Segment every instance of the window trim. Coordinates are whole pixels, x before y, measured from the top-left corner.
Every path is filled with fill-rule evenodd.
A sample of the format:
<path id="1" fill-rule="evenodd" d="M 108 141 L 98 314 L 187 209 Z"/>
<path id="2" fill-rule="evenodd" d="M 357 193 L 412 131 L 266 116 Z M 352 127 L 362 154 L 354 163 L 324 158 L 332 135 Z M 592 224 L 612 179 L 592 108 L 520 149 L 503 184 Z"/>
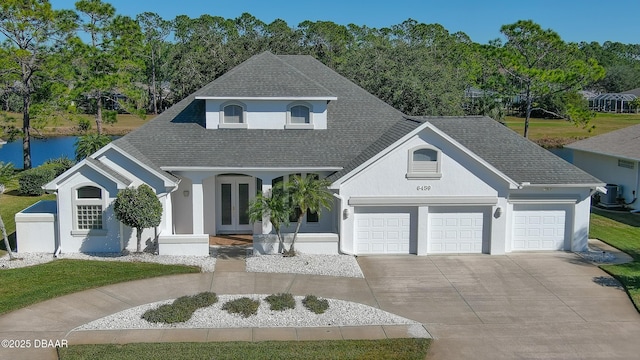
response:
<path id="1" fill-rule="evenodd" d="M 439 179 L 442 177 L 441 170 L 441 166 L 442 152 L 437 148 L 432 146 L 422 145 L 409 149 L 408 154 L 408 162 L 407 173 L 406 175 L 407 179 Z M 414 170 L 414 162 L 413 158 L 416 151 L 424 149 L 431 150 L 436 152 L 437 157 L 436 164 L 436 171 L 434 172 L 418 171 Z"/>
<path id="2" fill-rule="evenodd" d="M 103 236 L 107 234 L 107 230 L 105 222 L 106 198 L 106 190 L 102 187 L 94 183 L 83 183 L 72 187 L 72 223 L 73 225 L 71 235 L 77 235 L 84 236 L 89 234 L 97 236 Z M 102 227 L 98 229 L 80 229 L 78 222 L 78 207 L 83 205 L 92 206 L 101 206 Z M 100 189 L 101 193 L 101 198 L 78 198 L 78 190 L 85 187 L 92 187 Z"/>
<path id="3" fill-rule="evenodd" d="M 313 114 L 313 108 L 312 104 L 306 102 L 296 101 L 288 104 L 286 114 L 287 118 L 286 120 L 285 129 L 314 129 Z M 306 107 L 309 111 L 309 123 L 303 124 L 291 123 L 291 109 L 298 106 Z"/>
<path id="4" fill-rule="evenodd" d="M 246 106 L 244 103 L 236 101 L 229 101 L 220 105 L 219 116 L 219 128 L 242 129 L 248 128 L 247 123 L 247 113 Z M 242 123 L 225 123 L 225 118 L 224 109 L 229 106 L 239 106 L 242 110 Z"/>

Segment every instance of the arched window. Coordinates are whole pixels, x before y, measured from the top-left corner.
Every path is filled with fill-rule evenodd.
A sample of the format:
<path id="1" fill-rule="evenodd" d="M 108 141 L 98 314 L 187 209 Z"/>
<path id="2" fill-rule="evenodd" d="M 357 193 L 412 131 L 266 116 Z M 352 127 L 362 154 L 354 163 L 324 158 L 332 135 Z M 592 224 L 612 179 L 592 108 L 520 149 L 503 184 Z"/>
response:
<path id="1" fill-rule="evenodd" d="M 417 147 L 419 148 L 414 148 L 409 151 L 409 160 L 407 177 L 418 178 L 441 178 L 440 167 L 440 158 L 441 154 L 439 150 L 428 147 Z"/>
<path id="2" fill-rule="evenodd" d="M 302 105 L 299 105 L 291 107 L 290 112 L 290 124 L 310 124 L 310 112 L 308 107 Z"/>
<path id="3" fill-rule="evenodd" d="M 244 123 L 244 109 L 240 105 L 232 104 L 233 105 L 228 105 L 224 107 L 224 113 L 223 122 L 226 124 L 240 124 Z"/>
<path id="4" fill-rule="evenodd" d="M 97 187 L 88 185 L 77 188 L 75 192 L 75 198 L 73 199 L 75 212 L 74 217 L 75 229 L 81 231 L 86 231 L 99 229 L 103 229 L 103 190 Z"/>
<path id="5" fill-rule="evenodd" d="M 311 104 L 304 102 L 295 102 L 288 105 L 287 112 L 287 122 L 284 128 L 293 129 L 313 129 L 313 113 Z"/>

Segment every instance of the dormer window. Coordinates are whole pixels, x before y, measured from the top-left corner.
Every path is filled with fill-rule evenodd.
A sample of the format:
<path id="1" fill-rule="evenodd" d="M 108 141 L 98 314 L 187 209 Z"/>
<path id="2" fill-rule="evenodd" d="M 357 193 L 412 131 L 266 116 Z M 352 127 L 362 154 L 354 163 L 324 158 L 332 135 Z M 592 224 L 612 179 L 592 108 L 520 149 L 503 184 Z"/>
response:
<path id="1" fill-rule="evenodd" d="M 247 127 L 245 115 L 245 108 L 244 104 L 233 102 L 235 103 L 226 103 L 221 106 L 221 119 L 219 127 L 222 128 L 245 128 Z"/>
<path id="2" fill-rule="evenodd" d="M 305 106 L 301 105 L 293 106 L 290 110 L 290 120 L 291 124 L 308 124 L 310 123 L 309 112 L 309 108 Z"/>
<path id="3" fill-rule="evenodd" d="M 314 129 L 312 117 L 311 105 L 304 103 L 293 103 L 288 106 L 287 115 L 287 122 L 285 126 L 286 129 Z"/>
<path id="4" fill-rule="evenodd" d="M 419 148 L 414 148 L 409 151 L 409 156 L 407 178 L 416 178 L 437 179 L 441 178 L 440 166 L 441 160 L 441 154 L 439 150 L 428 147 L 417 147 Z"/>

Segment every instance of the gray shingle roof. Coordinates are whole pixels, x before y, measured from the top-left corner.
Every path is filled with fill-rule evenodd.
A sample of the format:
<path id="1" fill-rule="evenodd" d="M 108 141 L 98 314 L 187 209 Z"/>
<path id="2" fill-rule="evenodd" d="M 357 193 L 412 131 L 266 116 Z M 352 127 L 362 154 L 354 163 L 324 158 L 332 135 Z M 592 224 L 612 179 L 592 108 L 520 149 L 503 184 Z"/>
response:
<path id="1" fill-rule="evenodd" d="M 129 185 L 133 182 L 131 180 L 125 177 L 113 169 L 111 168 L 99 161 L 88 156 L 85 160 L 96 166 L 125 185 Z"/>
<path id="2" fill-rule="evenodd" d="M 599 184 L 601 181 L 516 133 L 505 126 L 488 117 L 473 117 L 430 117 L 418 118 L 429 122 L 490 164 L 511 179 L 518 183 L 529 182 L 533 184 Z"/>
<path id="3" fill-rule="evenodd" d="M 489 118 L 477 117 L 447 117 L 410 118 L 309 56 L 277 56 L 267 53 L 255 56 L 183 100 L 140 128 L 117 140 L 113 143 L 146 164 L 157 169 L 163 167 L 243 167 L 247 168 L 286 167 L 343 167 L 343 170 L 331 176 L 332 181 L 337 179 L 413 130 L 427 120 L 517 182 L 529 182 L 533 184 L 592 184 L 601 182 Z M 205 96 L 335 96 L 339 99 L 328 103 L 328 129 L 321 130 L 205 129 L 205 101 L 194 97 Z M 267 86 L 272 79 L 279 85 L 272 87 Z M 257 89 L 253 88 L 259 78 Z"/>
<path id="4" fill-rule="evenodd" d="M 640 124 L 639 124 L 582 140 L 573 143 L 565 146 L 567 148 L 624 158 L 640 161 Z"/>
<path id="5" fill-rule="evenodd" d="M 332 92 L 275 55 L 268 52 L 264 52 L 251 58 L 224 74 L 195 93 L 196 96 L 235 97 L 317 97 L 326 98 L 335 96 Z"/>
<path id="6" fill-rule="evenodd" d="M 291 167 L 295 166 L 316 167 L 342 167 L 358 155 L 395 123 L 403 117 L 402 113 L 395 109 L 309 56 L 277 56 L 260 54 L 246 62 L 250 64 L 262 59 L 268 64 L 280 62 L 324 87 L 339 99 L 328 103 L 328 128 L 324 130 L 270 130 L 248 129 L 205 129 L 205 100 L 194 99 L 198 92 L 186 98 L 146 124 L 113 143 L 138 158 L 134 150 L 145 156 L 138 159 L 153 167 Z M 218 80 L 215 80 L 204 88 L 212 89 Z M 242 64 L 232 71 L 243 72 Z M 251 87 L 251 81 L 243 86 Z"/>

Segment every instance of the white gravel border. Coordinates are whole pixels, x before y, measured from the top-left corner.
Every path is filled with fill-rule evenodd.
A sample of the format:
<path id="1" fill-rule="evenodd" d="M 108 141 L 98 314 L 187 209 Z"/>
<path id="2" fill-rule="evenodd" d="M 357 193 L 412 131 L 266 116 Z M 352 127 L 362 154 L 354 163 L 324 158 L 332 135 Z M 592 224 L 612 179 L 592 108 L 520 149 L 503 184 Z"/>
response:
<path id="1" fill-rule="evenodd" d="M 355 257 L 350 255 L 321 255 L 299 254 L 292 257 L 285 257 L 281 255 L 255 255 L 246 258 L 246 272 L 283 273 L 308 274 L 360 278 L 364 277 Z"/>
<path id="2" fill-rule="evenodd" d="M 346 255 L 321 255 L 299 254 L 294 257 L 284 257 L 280 255 L 255 255 L 246 257 L 246 272 L 286 273 L 365 278 L 354 256 Z M 13 269 L 45 263 L 59 259 L 70 259 L 108 261 L 148 262 L 163 264 L 180 264 L 200 267 L 202 272 L 211 272 L 215 271 L 216 257 L 154 255 L 149 253 L 137 254 L 123 254 L 117 253 L 93 254 L 75 253 L 61 254 L 56 258 L 50 253 L 13 253 L 19 260 L 10 261 L 8 254 L 0 258 L 0 269 Z"/>
<path id="3" fill-rule="evenodd" d="M 78 327 L 73 330 L 115 330 L 138 329 L 205 328 L 285 327 L 324 327 L 347 326 L 387 325 L 417 325 L 422 328 L 418 322 L 366 305 L 342 300 L 328 299 L 329 307 L 324 314 L 315 314 L 306 309 L 302 303 L 303 296 L 294 296 L 296 303 L 296 308 L 282 311 L 273 311 L 269 309 L 269 305 L 264 299 L 268 294 L 252 294 L 250 295 L 219 295 L 217 303 L 206 308 L 198 309 L 188 322 L 174 324 L 151 323 L 141 318 L 142 314 L 148 310 L 173 301 L 169 300 L 142 305 L 107 316 Z M 246 318 L 236 314 L 231 314 L 221 309 L 222 305 L 227 302 L 242 297 L 261 300 L 257 314 Z"/>

